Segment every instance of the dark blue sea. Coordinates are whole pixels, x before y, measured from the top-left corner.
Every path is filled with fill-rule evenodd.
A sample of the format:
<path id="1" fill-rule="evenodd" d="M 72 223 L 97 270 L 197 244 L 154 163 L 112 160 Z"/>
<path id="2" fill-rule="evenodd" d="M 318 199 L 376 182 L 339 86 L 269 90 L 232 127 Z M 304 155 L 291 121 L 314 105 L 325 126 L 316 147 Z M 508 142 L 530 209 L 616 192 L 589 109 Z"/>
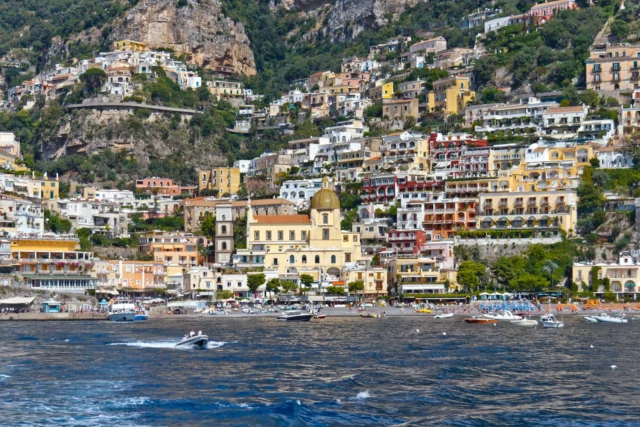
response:
<path id="1" fill-rule="evenodd" d="M 133 324 L 117 324 L 106 322 L 0 322 L 0 425 L 161 426 L 486 426 L 490 425 L 539 426 L 609 426 L 640 425 L 640 320 L 621 325 L 587 324 L 579 318 L 567 318 L 564 330 L 532 329 L 508 325 L 468 325 L 461 318 L 440 320 L 424 317 L 376 319 L 333 318 L 307 323 L 283 323 L 271 318 L 208 318 L 152 320 Z M 191 328 L 205 332 L 214 340 L 206 350 L 178 350 L 172 346 Z"/>

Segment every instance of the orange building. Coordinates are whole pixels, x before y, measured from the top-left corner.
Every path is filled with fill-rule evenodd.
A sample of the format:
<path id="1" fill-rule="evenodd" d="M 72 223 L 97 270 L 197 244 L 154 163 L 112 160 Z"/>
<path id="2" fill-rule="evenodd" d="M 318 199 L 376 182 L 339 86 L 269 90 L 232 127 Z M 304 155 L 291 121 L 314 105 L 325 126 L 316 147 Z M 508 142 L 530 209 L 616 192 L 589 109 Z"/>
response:
<path id="1" fill-rule="evenodd" d="M 135 289 L 160 288 L 165 287 L 166 267 L 162 262 L 152 261 L 134 261 L 110 260 L 108 261 L 100 261 L 96 263 L 94 270 L 99 286 L 120 288 Z"/>
<path id="2" fill-rule="evenodd" d="M 178 195 L 185 192 L 193 194 L 195 187 L 186 187 L 180 186 L 174 183 L 173 179 L 153 177 L 151 178 L 140 179 L 136 181 L 136 191 L 148 194 Z"/>
<path id="3" fill-rule="evenodd" d="M 139 249 L 142 254 L 151 254 L 154 261 L 173 266 L 179 266 L 184 268 L 198 266 L 201 260 L 201 256 L 198 250 L 198 246 L 206 246 L 208 242 L 206 238 L 188 233 L 172 233 L 160 231 L 152 231 L 142 235 L 139 240 Z"/>

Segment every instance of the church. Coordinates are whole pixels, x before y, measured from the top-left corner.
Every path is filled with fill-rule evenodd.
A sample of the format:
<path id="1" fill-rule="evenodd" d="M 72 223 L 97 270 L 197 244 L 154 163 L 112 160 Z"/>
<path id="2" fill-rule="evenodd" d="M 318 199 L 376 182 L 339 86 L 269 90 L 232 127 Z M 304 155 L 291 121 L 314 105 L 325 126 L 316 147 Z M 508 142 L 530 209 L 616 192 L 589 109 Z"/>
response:
<path id="1" fill-rule="evenodd" d="M 340 201 L 336 193 L 331 189 L 328 179 L 324 178 L 322 182 L 322 188 L 312 197 L 310 205 L 310 215 L 254 215 L 252 209 L 248 209 L 247 226 L 247 249 L 238 251 L 237 258 L 251 264 L 244 267 L 254 267 L 263 266 L 266 271 L 277 271 L 281 279 L 295 280 L 302 274 L 308 274 L 314 277 L 314 281 L 339 281 L 345 264 L 354 263 L 362 259 L 360 237 L 359 233 L 341 231 Z M 243 267 L 241 260 L 238 266 Z"/>

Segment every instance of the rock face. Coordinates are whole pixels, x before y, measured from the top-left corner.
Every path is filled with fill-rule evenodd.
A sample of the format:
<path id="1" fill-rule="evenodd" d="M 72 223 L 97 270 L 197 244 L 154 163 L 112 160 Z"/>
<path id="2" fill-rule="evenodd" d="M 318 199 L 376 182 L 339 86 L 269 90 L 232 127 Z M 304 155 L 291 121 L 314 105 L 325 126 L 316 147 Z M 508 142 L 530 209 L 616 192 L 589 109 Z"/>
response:
<path id="1" fill-rule="evenodd" d="M 333 8 L 330 13 L 328 23 L 328 31 L 334 35 L 337 31 L 344 30 L 347 26 L 351 26 L 351 36 L 355 36 L 365 28 L 378 28 L 389 22 L 386 15 L 391 14 L 395 15 L 402 12 L 409 6 L 413 6 L 418 3 L 418 0 L 337 0 Z"/>
<path id="2" fill-rule="evenodd" d="M 233 68 L 237 74 L 256 75 L 255 61 L 248 38 L 241 23 L 235 22 L 222 14 L 220 0 L 187 0 L 185 7 L 174 0 L 141 0 L 135 7 L 128 11 L 123 20 L 114 26 L 114 30 L 109 37 L 110 41 L 129 39 L 144 42 L 151 48 L 171 48 L 178 54 L 187 54 L 189 63 L 208 69 L 214 69 L 221 66 Z"/>

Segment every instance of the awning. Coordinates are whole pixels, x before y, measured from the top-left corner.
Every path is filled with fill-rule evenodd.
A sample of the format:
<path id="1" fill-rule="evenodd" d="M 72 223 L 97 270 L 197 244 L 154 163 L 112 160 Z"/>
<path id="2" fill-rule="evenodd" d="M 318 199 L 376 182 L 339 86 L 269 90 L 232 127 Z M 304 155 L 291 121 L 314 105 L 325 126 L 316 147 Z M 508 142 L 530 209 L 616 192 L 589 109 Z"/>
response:
<path id="1" fill-rule="evenodd" d="M 32 304 L 35 299 L 35 297 L 16 297 L 12 298 L 4 299 L 0 300 L 0 305 L 28 305 Z"/>
<path id="2" fill-rule="evenodd" d="M 438 162 L 437 164 L 436 162 L 435 168 L 448 168 L 451 164 L 451 162 Z"/>

